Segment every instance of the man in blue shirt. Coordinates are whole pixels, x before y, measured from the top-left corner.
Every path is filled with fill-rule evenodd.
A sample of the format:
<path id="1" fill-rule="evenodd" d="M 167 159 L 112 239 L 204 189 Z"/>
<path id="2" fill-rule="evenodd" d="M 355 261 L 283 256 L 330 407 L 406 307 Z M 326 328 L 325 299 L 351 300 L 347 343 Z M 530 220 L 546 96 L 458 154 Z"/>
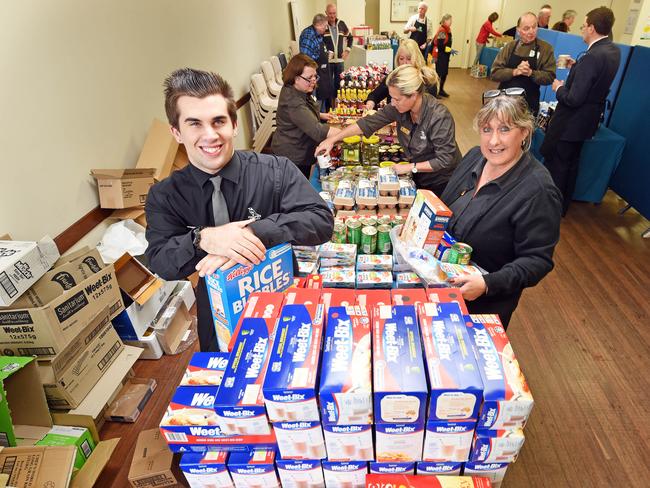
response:
<path id="1" fill-rule="evenodd" d="M 318 64 L 317 73 L 319 81 L 315 94 L 317 99 L 321 104 L 321 112 L 327 111 L 328 106 L 327 101 L 331 96 L 332 88 L 333 90 L 329 64 L 329 57 L 327 49 L 324 42 L 323 35 L 328 28 L 328 22 L 327 17 L 323 14 L 316 14 L 313 19 L 312 24 L 303 30 L 299 39 L 299 44 L 300 52 L 305 54 L 313 59 Z"/>

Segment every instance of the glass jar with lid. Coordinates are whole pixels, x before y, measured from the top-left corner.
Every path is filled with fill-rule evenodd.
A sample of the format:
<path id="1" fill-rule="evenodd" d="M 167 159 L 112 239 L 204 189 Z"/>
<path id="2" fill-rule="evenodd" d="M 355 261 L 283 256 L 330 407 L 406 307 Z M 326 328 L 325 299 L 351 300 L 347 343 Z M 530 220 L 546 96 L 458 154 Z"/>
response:
<path id="1" fill-rule="evenodd" d="M 360 163 L 360 149 L 361 137 L 357 135 L 344 138 L 342 145 L 342 159 L 345 164 L 350 164 L 355 165 Z"/>
<path id="2" fill-rule="evenodd" d="M 369 137 L 363 137 L 362 142 L 363 140 L 362 156 L 364 166 L 365 165 L 378 165 L 379 161 L 379 143 L 380 139 L 377 135 L 373 135 Z"/>

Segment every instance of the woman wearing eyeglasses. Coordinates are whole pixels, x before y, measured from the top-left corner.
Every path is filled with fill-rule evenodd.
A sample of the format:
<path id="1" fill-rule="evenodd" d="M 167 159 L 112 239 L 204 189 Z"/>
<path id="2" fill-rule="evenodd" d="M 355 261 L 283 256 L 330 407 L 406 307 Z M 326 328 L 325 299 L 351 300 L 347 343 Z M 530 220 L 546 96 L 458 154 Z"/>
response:
<path id="1" fill-rule="evenodd" d="M 336 134 L 331 135 L 317 146 L 316 154 L 328 153 L 332 148 L 333 144 L 349 136 L 362 134 L 368 137 L 381 128 L 393 122 L 397 122 L 397 136 L 406 156 L 411 164 L 400 164 L 395 167 L 398 174 L 412 173 L 414 181 L 417 187 L 431 190 L 438 195 L 442 193 L 454 169 L 462 157 L 455 140 L 455 126 L 453 118 L 447 108 L 426 92 L 426 86 L 435 80 L 435 75 L 429 67 L 416 68 L 410 65 L 402 65 L 388 75 L 386 81 L 392 104 L 387 105 L 376 113 L 365 117 Z"/>
<path id="2" fill-rule="evenodd" d="M 483 94 L 484 104 L 474 119 L 474 124 L 480 135 L 480 146 L 470 149 L 454 172 L 441 198 L 453 212 L 447 231 L 459 241 L 469 244 L 473 249 L 472 259 L 489 273 L 456 279 L 453 283 L 460 288 L 471 313 L 497 313 L 506 328 L 525 288 L 536 285 L 553 267 L 553 251 L 559 239 L 562 198 L 549 173 L 529 151 L 535 121 L 528 110 L 523 93 L 515 94 L 516 88 L 507 90 L 492 90 Z"/>
<path id="3" fill-rule="evenodd" d="M 283 85 L 279 97 L 276 115 L 276 130 L 274 134 L 271 148 L 274 154 L 284 156 L 293 161 L 308 179 L 314 162 L 314 147 L 324 139 L 337 133 L 339 129 L 327 125 L 326 121 L 333 117 L 329 114 L 319 112 L 319 105 L 311 95 L 316 87 L 318 81 L 317 70 L 318 66 L 310 57 L 301 53 L 291 58 L 283 72 Z"/>

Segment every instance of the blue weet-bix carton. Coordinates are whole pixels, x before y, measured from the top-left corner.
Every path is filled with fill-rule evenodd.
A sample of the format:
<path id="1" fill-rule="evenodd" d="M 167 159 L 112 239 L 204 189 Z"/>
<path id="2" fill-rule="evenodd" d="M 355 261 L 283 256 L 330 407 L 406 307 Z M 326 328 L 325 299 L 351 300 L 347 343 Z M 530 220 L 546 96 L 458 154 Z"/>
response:
<path id="1" fill-rule="evenodd" d="M 273 429 L 277 439 L 278 447 L 282 459 L 322 459 L 327 456 L 322 428 L 319 421 L 299 421 L 297 422 L 277 422 L 273 424 Z"/>
<path id="2" fill-rule="evenodd" d="M 293 283 L 293 271 L 292 252 L 290 244 L 281 244 L 267 250 L 266 257 L 260 264 L 252 266 L 237 265 L 226 271 L 219 270 L 205 279 L 211 306 L 219 347 L 223 351 L 228 350 L 228 345 L 247 300 L 251 293 L 258 291 L 277 292 L 286 290 Z"/>
<path id="3" fill-rule="evenodd" d="M 370 474 L 404 474 L 411 475 L 415 474 L 415 463 L 411 462 L 395 462 L 391 463 L 377 462 L 370 462 Z"/>
<path id="4" fill-rule="evenodd" d="M 505 476 L 509 463 L 483 463 L 467 462 L 464 466 L 464 476 L 479 476 L 487 478 L 491 481 L 493 486 L 500 486 Z"/>
<path id="5" fill-rule="evenodd" d="M 223 377 L 228 361 L 229 353 L 223 352 L 196 352 L 193 355 L 180 382 L 180 386 L 219 386 Z"/>
<path id="6" fill-rule="evenodd" d="M 368 463 L 357 461 L 349 462 L 323 461 L 322 464 L 326 487 L 343 487 L 358 488 L 366 486 L 366 476 L 368 472 Z"/>
<path id="7" fill-rule="evenodd" d="M 413 462 L 422 460 L 422 449 L 424 437 L 424 422 L 416 422 L 418 423 L 397 424 L 381 423 L 375 424 L 375 438 L 376 460 L 380 462 L 393 462 L 406 461 Z"/>
<path id="8" fill-rule="evenodd" d="M 374 460 L 373 439 L 372 425 L 366 424 L 362 425 L 323 425 L 324 434 L 327 451 L 327 459 L 331 461 L 352 461 L 356 460 L 367 461 Z"/>
<path id="9" fill-rule="evenodd" d="M 427 421 L 422 461 L 437 462 L 462 462 L 468 459 L 477 421 L 460 422 L 434 421 Z"/>
<path id="10" fill-rule="evenodd" d="M 227 434 L 252 435 L 265 435 L 270 433 L 270 429 L 262 395 L 262 386 L 266 371 L 271 348 L 271 341 L 267 319 L 257 318 L 247 318 L 242 321 L 240 330 L 229 358 L 228 364 L 214 403 L 214 408 L 216 413 L 217 423 L 223 432 Z"/>
<path id="11" fill-rule="evenodd" d="M 409 423 L 424 423 L 427 403 L 428 391 L 417 317 L 415 307 L 411 305 L 391 306 L 380 306 L 373 312 L 373 369 L 374 415 L 376 423 L 398 424 Z"/>
<path id="12" fill-rule="evenodd" d="M 276 459 L 276 465 L 281 483 L 283 488 L 324 488 L 324 480 L 322 466 L 320 460 L 292 460 Z"/>
<path id="13" fill-rule="evenodd" d="M 417 305 L 431 391 L 428 417 L 428 421 L 464 421 L 477 420 L 483 396 L 483 385 L 479 369 L 465 325 L 465 321 L 458 303 L 425 303 Z"/>
<path id="14" fill-rule="evenodd" d="M 185 453 L 181 458 L 179 465 L 182 472 L 191 488 L 219 487 L 220 488 L 235 488 L 226 465 L 228 454 L 227 452 L 207 452 L 205 453 Z"/>
<path id="15" fill-rule="evenodd" d="M 356 307 L 330 307 L 325 333 L 319 390 L 319 395 L 322 421 L 324 425 L 351 425 L 372 424 L 372 418 L 371 333 L 370 318 L 365 308 Z"/>
<path id="16" fill-rule="evenodd" d="M 316 387 L 317 385 L 322 339 L 324 305 L 317 305 L 313 315 L 305 305 L 295 304 L 283 306 L 278 322 L 263 388 L 263 393 L 269 418 L 273 422 L 320 421 Z"/>
<path id="17" fill-rule="evenodd" d="M 525 439 L 523 431 L 521 428 L 510 430 L 477 430 L 475 434 L 471 452 L 469 460 L 473 462 L 488 463 L 510 463 L 515 461 L 523 444 Z"/>
<path id="18" fill-rule="evenodd" d="M 229 457 L 227 465 L 232 478 L 236 487 L 257 488 L 278 487 L 280 484 L 275 468 L 275 451 L 272 449 L 256 449 L 249 451 L 232 453 Z"/>
<path id="19" fill-rule="evenodd" d="M 417 475 L 434 475 L 438 476 L 443 475 L 460 476 L 463 467 L 463 463 L 457 462 L 417 462 Z"/>

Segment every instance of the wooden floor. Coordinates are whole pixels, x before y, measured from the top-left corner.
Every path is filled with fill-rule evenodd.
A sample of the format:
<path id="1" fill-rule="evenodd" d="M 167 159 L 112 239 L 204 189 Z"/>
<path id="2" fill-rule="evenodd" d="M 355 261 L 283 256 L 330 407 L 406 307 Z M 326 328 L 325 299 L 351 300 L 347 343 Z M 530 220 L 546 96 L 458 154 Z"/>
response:
<path id="1" fill-rule="evenodd" d="M 555 270 L 536 287 L 526 291 L 509 327 L 509 336 L 535 398 L 535 408 L 525 431 L 527 439 L 518 461 L 510 467 L 503 488 L 572 487 L 645 487 L 650 485 L 650 393 L 650 241 L 640 237 L 650 224 L 633 210 L 621 215 L 616 212 L 626 204 L 609 191 L 601 206 L 574 202 L 562 224 L 561 239 L 555 254 Z M 98 487 L 128 487 L 126 479 L 138 430 L 156 428 L 189 357 L 188 353 L 156 362 L 140 361 L 136 367 L 138 375 L 157 378 L 160 386 L 135 426 L 108 424 L 102 431 L 102 438 L 123 437 Z M 471 128 L 471 121 L 479 107 L 481 92 L 494 86 L 490 81 L 472 79 L 465 70 L 451 70 L 445 89 L 452 96 L 444 102 L 454 115 L 458 143 L 463 153 L 478 143 L 478 136 Z"/>

